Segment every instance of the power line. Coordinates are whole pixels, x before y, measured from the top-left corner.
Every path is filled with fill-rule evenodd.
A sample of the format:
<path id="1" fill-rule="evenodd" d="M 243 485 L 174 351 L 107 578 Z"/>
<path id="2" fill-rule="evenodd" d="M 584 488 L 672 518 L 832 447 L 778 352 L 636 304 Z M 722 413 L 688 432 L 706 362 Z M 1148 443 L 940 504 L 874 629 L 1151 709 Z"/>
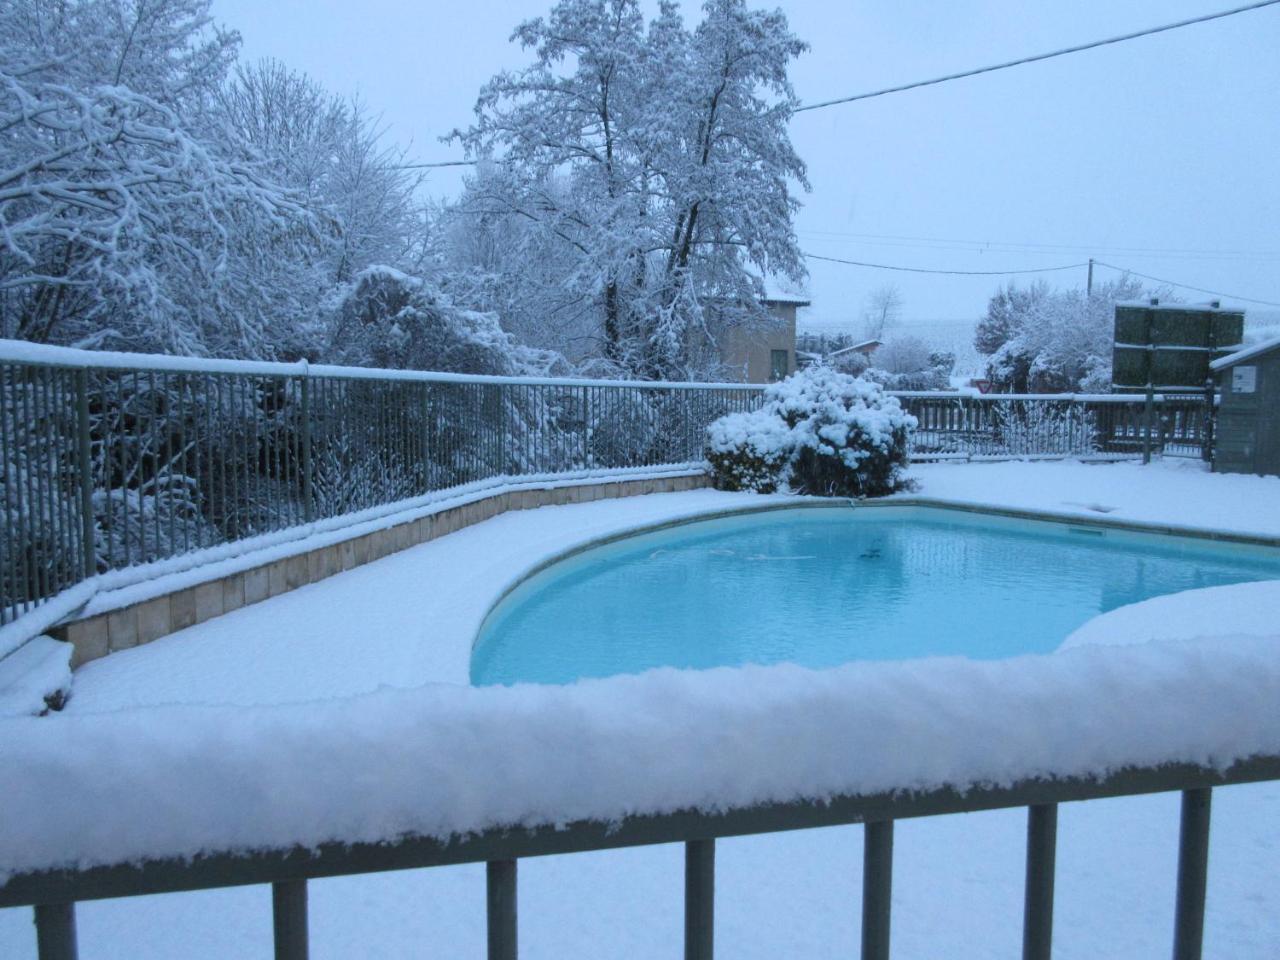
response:
<path id="1" fill-rule="evenodd" d="M 1012 270 L 986 271 L 932 269 L 857 261 L 824 256 L 805 252 L 803 256 L 808 259 L 861 267 L 913 273 L 973 276 L 998 276 L 1039 273 L 1069 270 L 1087 267 L 1087 262 L 1058 266 Z"/>
<path id="2" fill-rule="evenodd" d="M 920 81 L 797 107 L 794 112 L 798 113 L 868 99 L 970 77 L 1023 65 L 1165 32 L 1188 26 L 1224 18 L 1280 3 L 1280 0 L 1259 0 L 1248 5 L 1108 38 L 1098 40 L 1045 53 Z"/>
<path id="3" fill-rule="evenodd" d="M 1275 307 L 1280 307 L 1280 302 L 1276 302 L 1251 298 L 1189 285 L 1174 281 L 1148 275 L 1122 267 L 1096 260 L 1095 265 L 1107 267 L 1116 271 L 1129 274 L 1151 281 L 1227 299 Z"/>
<path id="4" fill-rule="evenodd" d="M 396 165 L 391 168 L 404 170 L 447 167 L 466 166 L 473 166 L 481 161 L 462 160 L 460 161 L 453 161 L 426 163 L 419 163 Z M 1273 0 L 1273 2 L 1280 2 L 1280 0 Z"/>
<path id="5" fill-rule="evenodd" d="M 798 106 L 793 112 L 799 113 L 939 84 L 1054 58 L 1232 16 L 1277 4 L 1280 0 L 1258 0 L 1247 5 L 1134 32 L 988 66 L 977 68 L 922 81 L 918 81 L 861 94 Z M 473 166 L 481 161 L 460 160 L 397 165 L 393 169 L 422 169 Z"/>
<path id="6" fill-rule="evenodd" d="M 971 276 L 1002 276 L 1064 271 L 1083 268 L 1089 266 L 1087 262 L 1048 267 L 995 271 L 978 271 L 924 268 L 876 263 L 836 258 L 803 252 L 803 256 L 807 259 L 860 267 L 923 274 Z M 1232 300 L 1269 306 L 1280 307 L 1280 302 L 1257 299 L 1203 288 L 1145 274 L 1098 260 L 1094 260 L 1093 264 L 1162 284 Z"/>

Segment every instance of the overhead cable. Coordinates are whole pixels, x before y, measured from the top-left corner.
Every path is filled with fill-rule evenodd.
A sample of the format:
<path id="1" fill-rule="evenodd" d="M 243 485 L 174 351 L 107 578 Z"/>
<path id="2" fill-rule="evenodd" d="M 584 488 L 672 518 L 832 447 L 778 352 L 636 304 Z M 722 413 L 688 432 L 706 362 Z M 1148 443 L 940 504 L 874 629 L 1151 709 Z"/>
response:
<path id="1" fill-rule="evenodd" d="M 799 113 L 939 84 L 1054 58 L 1232 16 L 1279 4 L 1280 0 L 1258 0 L 1254 3 L 1130 33 L 1102 39 L 1049 52 L 933 78 L 811 104 L 801 104 L 792 112 Z M 480 161 L 460 160 L 396 165 L 393 169 L 425 169 L 475 165 Z"/>
<path id="2" fill-rule="evenodd" d="M 1276 307 L 1280 307 L 1280 302 L 1251 298 L 1189 285 L 1175 281 L 1152 276 L 1104 262 L 1095 260 L 1094 264 L 1151 281 L 1183 289 L 1211 295 L 1225 299 Z"/>
<path id="3" fill-rule="evenodd" d="M 1085 268 L 1089 265 L 1085 262 L 1059 266 L 1008 270 L 983 270 L 979 271 L 967 270 L 934 269 L 866 262 L 831 257 L 808 253 L 802 253 L 808 259 L 861 267 L 913 273 L 970 276 L 997 276 L 1051 272 Z"/>
<path id="4" fill-rule="evenodd" d="M 1129 33 L 1097 40 L 1040 54 L 933 78 L 811 104 L 804 104 L 796 108 L 794 112 L 799 113 L 882 96 L 957 80 L 1059 57 L 1189 26 L 1232 16 L 1277 4 L 1280 0 L 1258 0 L 1256 2 L 1235 8 Z"/>

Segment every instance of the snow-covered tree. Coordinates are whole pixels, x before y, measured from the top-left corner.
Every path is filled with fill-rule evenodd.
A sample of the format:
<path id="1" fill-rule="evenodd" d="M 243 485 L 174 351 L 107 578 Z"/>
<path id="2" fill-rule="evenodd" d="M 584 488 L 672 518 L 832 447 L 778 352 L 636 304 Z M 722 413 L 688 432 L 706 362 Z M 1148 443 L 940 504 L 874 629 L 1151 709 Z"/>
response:
<path id="1" fill-rule="evenodd" d="M 459 201 L 444 206 L 435 222 L 439 233 L 440 282 L 457 302 L 498 315 L 505 329 L 522 342 L 556 351 L 580 365 L 601 353 L 595 296 L 574 278 L 579 266 L 580 251 L 561 237 L 525 217 L 511 213 L 507 201 L 506 167 L 486 164 L 469 180 Z M 550 195 L 563 193 L 564 182 L 553 180 L 545 186 Z"/>
<path id="2" fill-rule="evenodd" d="M 521 23 L 513 35 L 535 58 L 522 72 L 499 74 L 481 90 L 474 127 L 455 134 L 472 156 L 493 159 L 496 172 L 471 185 L 465 215 L 503 219 L 526 228 L 511 233 L 521 252 L 550 247 L 565 258 L 558 309 L 588 308 L 602 359 L 618 371 L 651 378 L 687 375 L 712 363 L 715 335 L 724 325 L 764 321 L 759 276 L 772 272 L 799 279 L 804 273 L 794 234 L 792 183 L 806 185 L 803 164 L 791 146 L 785 126 L 797 102 L 787 78 L 787 65 L 806 48 L 789 31 L 783 14 L 748 10 L 744 0 L 708 0 L 698 27 L 687 30 L 674 3 L 665 2 L 647 25 L 637 0 L 560 0 L 547 17 Z M 530 287 L 545 287 L 536 257 L 528 256 Z"/>
<path id="3" fill-rule="evenodd" d="M 302 204 L 252 165 L 235 159 L 209 133 L 206 113 L 191 106 L 206 103 L 234 48 L 234 37 L 210 30 L 205 2 L 130 3 L 84 0 L 59 4 L 31 1 L 0 6 L 0 194 L 0 306 L 4 336 L 181 353 L 270 354 L 274 288 L 260 267 L 280 263 L 308 241 L 313 222 Z"/>
<path id="4" fill-rule="evenodd" d="M 989 356 L 997 352 L 1019 332 L 1029 314 L 1050 295 L 1050 288 L 1044 280 L 1037 280 L 1023 290 L 1013 280 L 998 290 L 989 300 L 986 314 L 979 322 L 975 331 L 974 346 L 980 354 Z"/>
<path id="5" fill-rule="evenodd" d="M 422 177 L 405 169 L 405 151 L 384 145 L 382 136 L 362 103 L 331 95 L 314 81 L 276 61 L 266 60 L 238 66 L 232 79 L 219 91 L 218 108 L 235 146 L 245 158 L 304 200 L 321 224 L 309 249 L 274 267 L 272 281 L 281 352 L 316 355 L 326 334 L 318 328 L 321 305 L 337 285 L 349 283 L 359 272 L 376 265 L 412 272 L 423 268 L 427 233 L 424 210 L 416 195 Z M 279 302 L 282 291 L 292 291 L 288 303 Z"/>
<path id="6" fill-rule="evenodd" d="M 925 369 L 930 365 L 931 348 L 923 339 L 912 335 L 901 335 L 893 338 L 878 348 L 873 356 L 873 367 L 892 374 L 906 374 Z"/>
<path id="7" fill-rule="evenodd" d="M 28 65 L 1 77 L 0 124 L 10 132 L 0 143 L 0 289 L 3 293 L 4 335 L 26 339 L 115 345 L 181 353 L 227 352 L 249 354 L 259 353 L 267 333 L 265 313 L 233 314 L 224 309 L 249 297 L 253 279 L 243 271 L 274 246 L 277 256 L 305 233 L 307 219 L 301 206 L 246 166 L 228 162 L 186 129 L 169 107 L 121 87 L 70 88 L 40 65 Z"/>
<path id="8" fill-rule="evenodd" d="M 326 321 L 332 340 L 324 354 L 336 362 L 392 368 L 502 375 L 542 373 L 552 359 L 539 351 L 519 345 L 499 324 L 495 316 L 460 308 L 429 281 L 380 265 L 365 270 L 335 291 Z"/>
<path id="9" fill-rule="evenodd" d="M 26 59 L 9 60 L 15 51 L 26 51 L 35 63 L 41 60 L 70 86 L 124 87 L 183 114 L 188 125 L 201 122 L 201 109 L 207 106 L 236 58 L 241 37 L 213 23 L 209 0 L 7 0 L 0 8 L 0 41 L 6 45 L 6 63 L 16 64 Z"/>
<path id="10" fill-rule="evenodd" d="M 1106 392 L 1110 391 L 1115 302 L 1135 299 L 1143 295 L 1143 287 L 1139 279 L 1126 275 L 1115 280 L 1096 284 L 1089 298 L 1082 289 L 1052 290 L 1040 283 L 1024 291 L 1010 285 L 993 296 L 986 320 L 978 329 L 976 345 L 990 354 L 987 373 L 999 387 L 1010 392 Z"/>
<path id="11" fill-rule="evenodd" d="M 954 354 L 935 351 L 921 338 L 911 335 L 900 335 L 891 338 L 874 352 L 864 376 L 891 390 L 944 390 L 950 388 L 950 376 L 955 363 Z"/>
<path id="12" fill-rule="evenodd" d="M 883 284 L 868 294 L 863 312 L 863 339 L 873 339 L 882 340 L 890 329 L 897 324 L 901 317 L 902 307 L 901 293 L 895 284 Z"/>

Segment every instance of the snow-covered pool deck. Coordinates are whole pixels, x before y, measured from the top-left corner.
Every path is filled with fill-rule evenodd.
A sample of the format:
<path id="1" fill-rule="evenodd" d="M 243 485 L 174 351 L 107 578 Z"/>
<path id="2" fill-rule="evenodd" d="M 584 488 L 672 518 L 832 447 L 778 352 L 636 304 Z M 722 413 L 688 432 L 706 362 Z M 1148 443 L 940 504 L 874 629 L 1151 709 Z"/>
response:
<path id="1" fill-rule="evenodd" d="M 172 703 L 250 705 L 320 700 L 356 695 L 384 688 L 413 688 L 428 683 L 468 683 L 472 642 L 487 612 L 508 589 L 549 560 L 584 546 L 640 528 L 764 506 L 799 505 L 799 498 L 701 491 L 551 507 L 508 513 L 368 565 L 86 665 L 77 672 L 68 711 L 76 713 Z M 915 466 L 912 472 L 920 487 L 908 498 L 1154 527 L 1213 531 L 1236 536 L 1280 538 L 1280 479 L 1208 474 L 1199 462 L 1170 460 L 1152 466 L 1045 462 Z M 1243 586 L 1205 615 L 1228 618 L 1236 611 L 1257 610 L 1269 586 Z M 1182 617 L 1164 620 L 1179 638 L 1201 635 L 1178 630 Z M 1224 620 L 1219 633 L 1239 632 Z M 1260 602 L 1241 602 L 1252 593 Z"/>
<path id="2" fill-rule="evenodd" d="M 263 705 L 352 698 L 387 687 L 410 689 L 434 682 L 465 683 L 471 640 L 489 606 L 506 587 L 549 556 L 629 528 L 760 503 L 760 498 L 700 492 L 534 510 L 502 517 L 85 667 L 78 675 L 66 721 L 89 723 L 106 710 L 143 732 L 151 715 L 200 727 L 214 714 L 175 711 L 162 704 Z M 1172 462 L 1151 467 L 1057 463 L 927 466 L 915 468 L 922 496 L 963 503 L 1271 537 L 1280 535 L 1280 479 L 1208 476 L 1198 464 Z M 1065 806 L 1060 824 L 1056 957 L 1160 956 L 1167 949 L 1177 828 L 1177 796 L 1161 795 Z M 895 956 L 980 958 L 1017 955 L 1025 818 L 1019 810 L 902 823 L 898 829 L 894 897 Z M 860 829 L 835 828 L 720 842 L 717 939 L 721 955 L 731 957 L 847 957 L 856 949 Z M 660 847 L 540 859 L 521 866 L 521 941 L 525 957 L 643 957 L 679 954 L 681 850 Z M 482 870 L 463 867 L 312 882 L 314 956 L 418 956 L 429 943 L 449 955 L 481 955 L 484 933 Z M 1274 881 L 1280 838 L 1280 785 L 1270 783 L 1217 791 L 1205 956 L 1268 958 L 1280 953 L 1280 893 Z M 261 956 L 270 942 L 269 894 L 250 888 L 82 905 L 81 937 L 86 957 Z M 1185 595 L 1176 615 L 1157 617 L 1163 640 L 1235 633 L 1256 650 L 1280 639 L 1280 612 L 1273 587 L 1261 584 L 1245 606 L 1237 593 L 1208 598 L 1216 615 L 1188 618 Z M 0 910 L 0 956 L 32 955 L 29 912 Z M 407 700 L 370 700 L 374 710 L 400 709 Z M 1103 639 L 1135 639 L 1122 624 Z M 178 750 L 185 732 L 176 726 L 168 738 Z M 724 751 L 742 749 L 725 729 Z M 1259 706 L 1272 722 L 1280 704 Z M 1256 612 L 1277 609 L 1274 622 Z M 124 789 L 106 802 L 126 802 Z M 1250 614 L 1224 622 L 1242 607 Z"/>

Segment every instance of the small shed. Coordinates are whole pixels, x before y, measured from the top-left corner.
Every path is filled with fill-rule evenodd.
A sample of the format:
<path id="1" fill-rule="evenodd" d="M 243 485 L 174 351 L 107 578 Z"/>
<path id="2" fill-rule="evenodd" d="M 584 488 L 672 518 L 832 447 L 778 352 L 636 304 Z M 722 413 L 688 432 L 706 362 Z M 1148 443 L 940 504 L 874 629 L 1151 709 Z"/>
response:
<path id="1" fill-rule="evenodd" d="M 1214 443 L 1213 469 L 1218 472 L 1280 475 L 1280 336 L 1244 348 L 1212 362 L 1211 369 L 1218 381 L 1220 397 Z"/>

